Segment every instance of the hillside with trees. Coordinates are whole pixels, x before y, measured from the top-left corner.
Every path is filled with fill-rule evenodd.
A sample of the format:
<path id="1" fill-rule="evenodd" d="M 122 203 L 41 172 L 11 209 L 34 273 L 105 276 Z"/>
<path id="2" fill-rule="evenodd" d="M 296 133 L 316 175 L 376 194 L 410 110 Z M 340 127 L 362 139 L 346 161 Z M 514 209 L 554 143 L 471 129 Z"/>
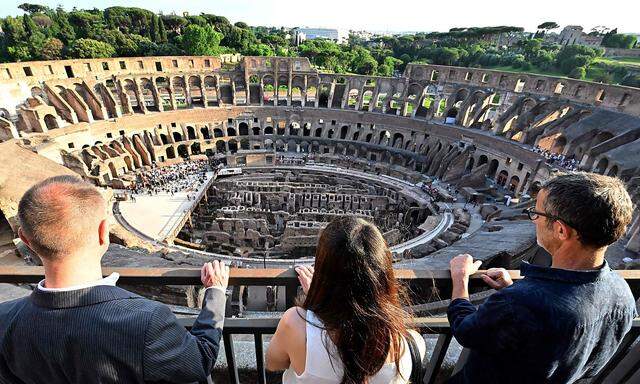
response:
<path id="1" fill-rule="evenodd" d="M 563 46 L 545 43 L 543 37 L 546 32 L 559 26 L 553 22 L 543 22 L 533 36 L 524 33 L 522 28 L 510 26 L 454 28 L 447 32 L 421 33 L 406 35 L 378 36 L 366 41 L 352 34 L 345 45 L 322 39 L 307 40 L 296 45 L 290 29 L 250 26 L 242 22 L 231 23 L 226 17 L 210 14 L 184 16 L 156 14 L 145 9 L 129 7 L 111 7 L 104 9 L 75 9 L 67 11 L 60 7 L 53 9 L 42 5 L 26 3 L 19 6 L 25 15 L 0 18 L 0 62 L 127 56 L 214 55 L 229 53 L 265 56 L 301 56 L 309 58 L 313 65 L 325 71 L 370 75 L 393 76 L 401 72 L 409 62 L 415 62 L 539 73 L 635 86 L 640 86 L 640 76 L 629 73 L 625 66 L 601 59 L 604 50 L 575 45 Z M 605 35 L 603 42 L 604 46 L 626 47 L 636 42 L 612 30 Z M 518 43 L 511 45 L 502 44 L 502 38 L 516 35 Z"/>

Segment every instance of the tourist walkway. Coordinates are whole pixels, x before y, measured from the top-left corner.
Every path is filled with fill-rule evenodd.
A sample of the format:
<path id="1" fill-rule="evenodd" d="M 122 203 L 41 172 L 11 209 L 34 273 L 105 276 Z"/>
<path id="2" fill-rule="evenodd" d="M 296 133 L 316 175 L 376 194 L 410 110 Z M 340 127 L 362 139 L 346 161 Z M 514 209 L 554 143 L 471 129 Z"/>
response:
<path id="1" fill-rule="evenodd" d="M 199 198 L 193 199 L 194 196 L 199 196 L 206 189 L 214 175 L 214 172 L 207 172 L 207 181 L 198 188 L 192 187 L 182 191 L 172 194 L 164 192 L 153 195 L 135 195 L 135 202 L 130 199 L 119 203 L 119 207 L 120 213 L 129 225 L 144 235 L 157 241 L 163 241 L 174 236 L 179 229 L 178 227 L 182 224 L 186 214 L 199 200 Z M 191 200 L 188 200 L 187 196 L 191 196 Z"/>

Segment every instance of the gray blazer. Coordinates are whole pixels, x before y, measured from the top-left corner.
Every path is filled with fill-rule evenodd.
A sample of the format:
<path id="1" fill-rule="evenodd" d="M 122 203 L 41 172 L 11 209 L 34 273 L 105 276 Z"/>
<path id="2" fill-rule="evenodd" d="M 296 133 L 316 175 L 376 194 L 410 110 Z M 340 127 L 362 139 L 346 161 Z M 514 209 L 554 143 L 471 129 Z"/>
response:
<path id="1" fill-rule="evenodd" d="M 0 383 L 49 383 L 132 383 L 161 382 L 184 383 L 205 381 L 214 367 L 221 339 L 226 296 L 220 289 L 207 289 L 202 310 L 190 332 L 176 322 L 176 318 L 168 307 L 114 286 L 97 286 L 68 292 L 45 292 L 37 289 L 28 297 L 0 304 Z"/>

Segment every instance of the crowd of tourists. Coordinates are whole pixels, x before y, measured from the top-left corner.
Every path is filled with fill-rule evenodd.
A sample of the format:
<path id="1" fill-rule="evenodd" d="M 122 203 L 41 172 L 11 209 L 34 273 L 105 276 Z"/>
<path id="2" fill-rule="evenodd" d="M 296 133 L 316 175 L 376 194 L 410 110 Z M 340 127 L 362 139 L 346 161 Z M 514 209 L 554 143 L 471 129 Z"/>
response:
<path id="1" fill-rule="evenodd" d="M 165 193 L 172 194 L 189 189 L 196 190 L 207 181 L 206 172 L 210 170 L 212 166 L 208 160 L 192 160 L 161 167 L 154 166 L 149 170 L 138 173 L 135 185 L 130 188 L 134 199 L 136 194 L 156 195 L 160 193 Z"/>
<path id="2" fill-rule="evenodd" d="M 32 186 L 19 201 L 20 239 L 43 260 L 44 277 L 29 296 L 0 304 L 0 383 L 75 383 L 209 382 L 221 345 L 230 268 L 217 260 L 203 264 L 200 273 L 203 300 L 201 311 L 189 331 L 178 321 L 169 307 L 116 286 L 118 273 L 102 278 L 101 260 L 110 245 L 107 203 L 98 189 L 73 176 L 56 176 Z M 632 219 L 633 205 L 623 183 L 616 178 L 586 173 L 567 173 L 548 180 L 537 194 L 536 205 L 526 212 L 535 225 L 537 242 L 551 256 L 548 264 L 522 262 L 519 281 L 514 282 L 505 268 L 479 269 L 483 262 L 463 253 L 450 260 L 451 292 L 448 313 L 451 335 L 470 352 L 463 366 L 447 383 L 572 383 L 599 373 L 616 352 L 637 315 L 635 299 L 628 285 L 603 257 L 608 246 L 621 238 Z M 373 223 L 346 214 L 331 221 L 319 236 L 313 267 L 295 268 L 304 295 L 297 305 L 285 311 L 266 350 L 266 369 L 283 372 L 282 383 L 353 384 L 422 383 L 422 361 L 428 360 L 424 338 L 411 327 L 407 289 L 395 278 L 392 255 L 380 230 Z M 150 171 L 143 178 L 147 190 L 170 189 L 187 180 L 190 174 L 202 174 L 208 164 L 195 162 Z M 480 306 L 470 301 L 469 280 L 476 273 L 493 292 Z"/>
<path id="3" fill-rule="evenodd" d="M 577 171 L 578 169 L 579 161 L 575 159 L 574 155 L 567 157 L 563 154 L 558 154 L 542 148 L 536 145 L 532 148 L 533 152 L 541 154 L 545 158 L 547 163 L 551 165 L 558 166 L 570 171 Z"/>

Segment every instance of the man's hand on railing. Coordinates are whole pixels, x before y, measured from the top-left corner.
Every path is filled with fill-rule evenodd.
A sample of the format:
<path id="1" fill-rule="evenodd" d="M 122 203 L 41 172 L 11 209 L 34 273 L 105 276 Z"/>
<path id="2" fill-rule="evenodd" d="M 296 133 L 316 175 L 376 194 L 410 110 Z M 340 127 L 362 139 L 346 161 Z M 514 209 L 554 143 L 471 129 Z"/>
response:
<path id="1" fill-rule="evenodd" d="M 299 280 L 305 295 L 307 294 L 311 283 L 314 271 L 314 267 L 300 266 L 295 268 L 296 273 L 297 272 Z"/>
<path id="2" fill-rule="evenodd" d="M 477 272 L 482 262 L 481 260 L 476 260 L 474 261 L 472 256 L 467 254 L 462 254 L 453 258 L 450 262 L 450 269 L 453 289 L 452 290 L 452 300 L 460 298 L 467 299 L 469 298 L 468 285 L 470 276 Z"/>
<path id="3" fill-rule="evenodd" d="M 492 288 L 498 290 L 508 287 L 513 284 L 511 277 L 507 270 L 503 268 L 489 268 L 482 276 L 483 281 Z"/>
<path id="4" fill-rule="evenodd" d="M 201 269 L 201 279 L 202 283 L 206 288 L 213 287 L 218 287 L 223 289 L 227 289 L 229 278 L 229 267 L 222 261 L 217 260 L 213 262 L 205 263 Z"/>

